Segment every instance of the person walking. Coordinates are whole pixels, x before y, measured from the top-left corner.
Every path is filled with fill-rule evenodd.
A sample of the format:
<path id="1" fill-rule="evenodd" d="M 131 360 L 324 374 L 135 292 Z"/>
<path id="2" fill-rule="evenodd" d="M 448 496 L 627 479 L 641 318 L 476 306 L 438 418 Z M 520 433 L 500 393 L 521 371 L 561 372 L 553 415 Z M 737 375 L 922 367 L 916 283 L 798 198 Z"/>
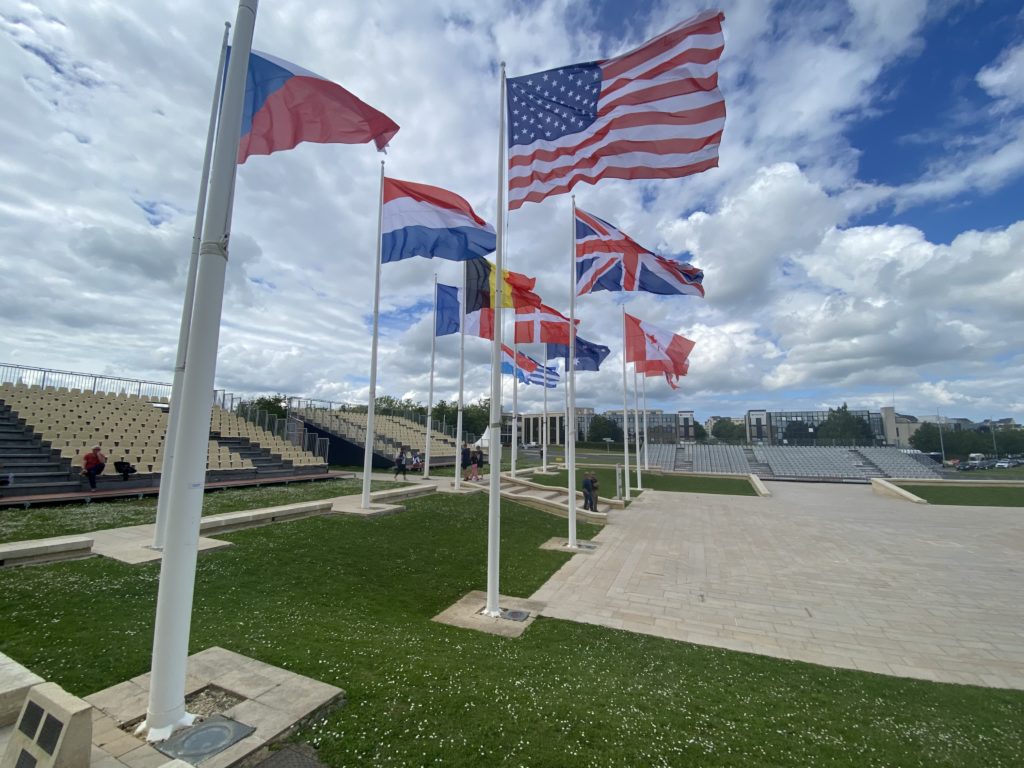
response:
<path id="1" fill-rule="evenodd" d="M 464 444 L 461 451 L 460 460 L 462 475 L 462 479 L 467 482 L 470 478 L 471 452 L 468 444 Z"/>
<path id="2" fill-rule="evenodd" d="M 591 505 L 590 510 L 596 512 L 597 512 L 597 503 L 599 495 L 598 491 L 599 489 L 599 482 L 595 472 L 591 472 L 589 473 L 591 480 Z"/>
<path id="3" fill-rule="evenodd" d="M 584 499 L 584 504 L 583 508 L 585 511 L 589 511 L 593 509 L 593 482 L 591 473 L 588 472 L 583 474 L 582 488 Z"/>
<path id="4" fill-rule="evenodd" d="M 394 479 L 397 480 L 398 474 L 402 473 L 403 480 L 407 480 L 407 458 L 404 447 L 401 447 L 396 457 L 395 464 Z"/>
<path id="5" fill-rule="evenodd" d="M 482 449 L 477 448 L 471 453 L 470 464 L 471 481 L 480 481 L 480 466 L 482 463 Z"/>
<path id="6" fill-rule="evenodd" d="M 97 486 L 96 477 L 104 471 L 106 464 L 107 458 L 102 451 L 101 446 L 97 445 L 92 448 L 90 452 L 83 457 L 83 469 L 82 474 L 88 477 L 90 489 L 95 490 Z"/>

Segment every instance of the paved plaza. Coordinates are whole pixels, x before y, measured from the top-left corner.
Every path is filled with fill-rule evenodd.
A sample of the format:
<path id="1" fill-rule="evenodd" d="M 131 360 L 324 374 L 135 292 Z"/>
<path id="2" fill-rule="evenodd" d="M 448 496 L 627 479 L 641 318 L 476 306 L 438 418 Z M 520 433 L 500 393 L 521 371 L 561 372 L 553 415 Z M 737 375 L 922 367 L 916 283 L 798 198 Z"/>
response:
<path id="1" fill-rule="evenodd" d="M 869 486 L 783 483 L 770 483 L 771 498 L 645 491 L 629 509 L 610 512 L 610 524 L 594 539 L 601 544 L 595 552 L 576 556 L 530 598 L 547 604 L 544 615 L 725 648 L 836 666 L 930 680 L 1024 689 L 1024 513 L 1015 508 L 918 505 L 874 494 Z"/>

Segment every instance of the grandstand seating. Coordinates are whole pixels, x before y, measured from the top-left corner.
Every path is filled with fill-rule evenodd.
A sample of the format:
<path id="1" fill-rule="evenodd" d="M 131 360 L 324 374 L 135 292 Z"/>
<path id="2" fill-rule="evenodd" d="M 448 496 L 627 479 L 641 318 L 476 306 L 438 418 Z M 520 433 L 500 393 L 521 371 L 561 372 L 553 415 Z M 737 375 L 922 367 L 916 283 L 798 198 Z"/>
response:
<path id="1" fill-rule="evenodd" d="M 693 472 L 710 473 L 750 474 L 750 468 L 742 447 L 733 445 L 707 444 L 697 444 L 692 447 Z"/>
<path id="2" fill-rule="evenodd" d="M 645 447 L 648 451 L 650 466 L 659 468 L 664 470 L 671 471 L 675 469 L 676 445 L 650 443 Z"/>
<path id="3" fill-rule="evenodd" d="M 920 455 L 907 454 L 893 447 L 852 448 L 821 446 L 736 446 L 713 444 L 685 444 L 675 449 L 675 471 L 689 471 L 705 473 L 728 473 L 755 474 L 762 478 L 850 481 L 866 481 L 872 477 L 921 478 L 939 478 L 943 477 Z"/>
<path id="4" fill-rule="evenodd" d="M 12 410 L 40 440 L 69 462 L 75 476 L 82 465 L 83 458 L 93 445 L 101 445 L 108 458 L 108 475 L 113 473 L 113 462 L 122 460 L 133 464 L 140 475 L 159 472 L 163 459 L 163 443 L 167 427 L 167 398 L 143 397 L 131 395 L 29 386 L 7 382 L 0 385 L 0 401 Z M 207 466 L 210 473 L 224 470 L 256 472 L 253 460 L 217 441 L 218 437 L 239 437 L 267 451 L 277 465 L 291 473 L 295 469 L 327 468 L 323 460 L 215 405 L 211 418 L 211 433 Z"/>
<path id="5" fill-rule="evenodd" d="M 412 420 L 397 415 L 380 413 L 375 415 L 373 451 L 381 455 L 391 457 L 402 447 L 418 450 L 421 454 L 425 453 L 426 447 L 425 427 Z M 311 407 L 293 412 L 309 423 L 362 445 L 366 443 L 367 423 L 367 413 L 353 410 L 340 410 Z M 437 430 L 431 430 L 431 451 L 433 460 L 442 457 L 453 459 L 459 451 L 455 439 Z"/>
<path id="6" fill-rule="evenodd" d="M 936 479 L 942 476 L 932 468 L 921 462 L 918 457 L 922 458 L 936 466 L 935 462 L 922 454 L 908 454 L 893 448 L 885 447 L 863 447 L 855 450 L 873 464 L 888 477 L 907 478 L 921 478 Z"/>
<path id="7" fill-rule="evenodd" d="M 864 458 L 854 453 L 853 449 L 842 447 L 808 446 L 768 446 L 754 445 L 753 451 L 757 460 L 768 464 L 774 476 L 780 478 L 789 477 L 811 479 L 834 479 L 863 480 L 882 474 L 866 464 Z"/>

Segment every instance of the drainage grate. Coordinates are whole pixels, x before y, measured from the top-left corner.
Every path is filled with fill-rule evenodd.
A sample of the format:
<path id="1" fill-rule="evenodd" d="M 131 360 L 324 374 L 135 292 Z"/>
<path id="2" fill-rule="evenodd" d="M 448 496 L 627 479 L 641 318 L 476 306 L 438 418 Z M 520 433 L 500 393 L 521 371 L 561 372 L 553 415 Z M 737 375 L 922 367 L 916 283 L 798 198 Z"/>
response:
<path id="1" fill-rule="evenodd" d="M 194 765 L 240 741 L 254 732 L 255 728 L 216 714 L 204 721 L 179 732 L 157 746 L 158 750 L 169 757 L 181 759 Z"/>

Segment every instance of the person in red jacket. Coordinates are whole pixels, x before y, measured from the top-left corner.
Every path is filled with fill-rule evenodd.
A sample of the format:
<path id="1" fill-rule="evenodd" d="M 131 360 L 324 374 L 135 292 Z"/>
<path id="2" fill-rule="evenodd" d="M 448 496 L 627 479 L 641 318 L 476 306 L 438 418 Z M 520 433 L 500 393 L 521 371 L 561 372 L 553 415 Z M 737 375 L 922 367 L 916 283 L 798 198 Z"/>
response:
<path id="1" fill-rule="evenodd" d="M 104 471 L 106 465 L 107 457 L 103 453 L 99 445 L 93 447 L 89 453 L 84 456 L 83 461 L 83 474 L 88 477 L 90 488 L 96 490 L 96 477 Z"/>

